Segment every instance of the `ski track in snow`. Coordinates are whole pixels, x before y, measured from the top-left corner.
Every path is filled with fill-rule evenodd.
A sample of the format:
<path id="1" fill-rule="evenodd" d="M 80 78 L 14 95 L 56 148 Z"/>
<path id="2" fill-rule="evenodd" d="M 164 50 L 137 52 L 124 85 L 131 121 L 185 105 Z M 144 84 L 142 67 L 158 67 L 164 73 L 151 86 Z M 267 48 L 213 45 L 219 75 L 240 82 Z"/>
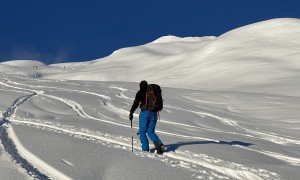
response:
<path id="1" fill-rule="evenodd" d="M 34 167 L 25 159 L 20 155 L 19 151 L 16 146 L 14 142 L 9 136 L 6 129 L 4 127 L 0 127 L 0 138 L 3 145 L 6 151 L 9 153 L 16 163 L 20 164 L 20 166 L 24 168 L 31 177 L 38 179 L 49 179 L 49 177 L 42 173 L 37 169 Z"/>
<path id="2" fill-rule="evenodd" d="M 162 161 L 167 164 L 173 167 L 178 167 L 188 169 L 194 173 L 198 174 L 197 177 L 202 177 L 206 178 L 210 177 L 226 179 L 231 179 L 231 178 L 244 180 L 249 179 L 280 179 L 280 176 L 278 174 L 266 170 L 249 168 L 235 163 L 223 161 L 223 160 L 210 157 L 204 154 L 197 154 L 187 151 L 183 151 L 177 150 L 173 152 L 165 152 L 162 156 L 150 153 L 145 153 L 139 150 L 140 146 L 138 142 L 134 139 L 134 151 L 135 155 L 143 157 L 147 157 L 153 159 Z M 72 137 L 84 139 L 96 143 L 100 143 L 103 145 L 113 148 L 117 148 L 129 151 L 131 151 L 131 138 L 127 137 L 118 136 L 112 135 L 106 133 L 91 131 L 87 129 L 73 127 L 51 122 L 36 120 L 34 122 L 26 120 L 20 120 L 14 119 L 13 122 L 18 125 L 23 125 L 57 133 L 64 134 L 68 135 Z M 208 169 L 206 172 L 203 168 Z"/>
<path id="3" fill-rule="evenodd" d="M 12 157 L 15 161 L 21 165 L 25 170 L 26 168 L 27 173 L 33 177 L 39 179 L 50 179 L 45 175 L 35 168 L 25 159 L 19 153 L 15 144 L 15 140 L 11 139 L 8 135 L 7 129 L 1 125 L 0 130 L 0 134 L 1 142 L 2 142 L 5 149 Z M 17 108 L 26 101 L 37 94 L 36 93 L 32 93 L 32 94 L 25 96 L 23 96 L 15 100 L 11 106 L 7 109 L 7 111 L 2 114 L 2 121 L 8 121 L 10 117 L 14 115 Z"/>
<path id="4" fill-rule="evenodd" d="M 89 115 L 85 113 L 81 105 L 78 103 L 74 101 L 60 97 L 43 93 L 42 96 L 48 97 L 52 99 L 55 99 L 64 103 L 67 105 L 77 113 L 80 117 L 87 118 L 118 126 L 121 126 L 129 128 L 130 126 L 126 124 L 111 122 L 113 121 L 109 121 L 95 117 Z M 110 103 L 110 97 L 103 95 L 86 91 L 72 90 L 63 88 L 59 88 L 56 90 L 62 91 L 82 93 L 87 94 L 94 95 L 99 97 L 104 98 L 103 103 L 106 107 L 107 107 L 112 111 L 123 114 L 128 114 L 127 110 L 117 108 Z M 191 136 L 181 135 L 157 130 L 157 132 L 165 135 L 179 137 L 188 139 L 205 140 L 211 141 L 218 142 L 218 140 L 215 140 L 206 138 Z M 165 121 L 160 121 L 164 123 L 174 124 L 180 126 L 184 126 L 197 128 L 199 127 L 187 125 L 180 123 L 176 123 Z M 126 91 L 126 89 L 118 87 L 111 87 L 109 88 L 114 88 L 122 91 Z M 10 81 L 11 83 L 30 87 L 34 87 L 33 86 L 12 82 Z M 12 86 L 8 86 L 10 87 L 18 89 L 23 89 L 29 91 L 31 90 Z M 40 87 L 47 88 L 51 88 L 55 89 L 55 87 L 37 86 Z"/>
<path id="5" fill-rule="evenodd" d="M 22 86 L 26 86 L 30 88 L 36 88 L 53 89 L 57 91 L 74 92 L 96 96 L 101 98 L 104 105 L 109 108 L 113 110 L 127 115 L 128 113 L 128 111 L 126 110 L 120 109 L 114 106 L 110 103 L 111 98 L 110 97 L 105 95 L 87 91 L 72 89 L 60 88 L 48 86 L 33 86 L 25 84 L 15 82 L 8 80 L 9 83 Z M 2 85 L 12 88 L 19 89 L 27 91 L 36 91 L 38 92 L 40 90 L 35 90 L 18 87 L 3 83 L 4 82 L 0 82 Z M 121 95 L 124 93 L 122 92 L 127 90 L 126 89 L 118 87 L 110 87 L 117 89 L 121 91 L 120 96 L 122 98 L 127 99 L 125 95 Z M 57 100 L 59 100 L 58 98 Z M 62 99 L 63 101 L 63 98 Z"/>
<path id="6" fill-rule="evenodd" d="M 117 122 L 109 121 L 95 117 L 91 116 L 84 112 L 84 111 L 81 105 L 78 103 L 74 101 L 51 95 L 43 94 L 43 96 L 46 96 L 50 98 L 55 99 L 64 103 L 70 107 L 72 109 L 81 117 L 91 119 L 105 123 L 106 123 L 118 126 L 130 128 L 130 126 L 126 124 Z M 156 132 L 169 136 L 178 137 L 187 139 L 204 140 L 208 141 L 219 142 L 218 140 L 211 139 L 207 138 L 192 136 L 182 135 L 168 132 L 159 130 L 156 130 Z M 178 125 L 182 125 L 184 124 L 176 123 L 172 123 Z M 118 110 L 114 111 L 117 112 L 121 112 Z M 113 111 L 116 108 L 112 108 Z M 128 112 L 126 111 L 127 113 L 125 114 L 128 114 Z M 188 126 L 190 125 L 186 125 L 184 126 Z M 133 128 L 137 129 L 136 127 Z M 124 109 L 123 111 L 125 111 Z"/>
<path id="7" fill-rule="evenodd" d="M 25 168 L 31 176 L 32 174 L 35 179 L 59 179 L 70 180 L 71 178 L 60 172 L 60 171 L 49 165 L 39 158 L 26 149 L 19 140 L 16 134 L 14 133 L 13 128 L 9 128 L 8 131 L 8 137 L 12 137 L 11 138 L 17 149 L 17 150 L 23 158 L 27 160 L 31 163 L 25 164 L 26 165 L 27 165 L 30 167 L 32 165 L 38 168 L 34 168 L 35 171 L 28 171 L 28 168 L 25 166 Z M 42 174 L 36 174 L 37 172 L 41 172 L 40 171 L 44 173 Z"/>
<path id="8" fill-rule="evenodd" d="M 27 172 L 31 176 L 36 179 L 50 179 L 47 173 L 55 179 L 71 179 L 54 168 L 47 164 L 37 157 L 31 153 L 25 148 L 23 146 L 19 141 L 13 130 L 13 128 L 9 126 L 5 127 L 1 126 L 5 123 L 1 123 L 0 132 L 0 138 L 3 145 L 5 149 L 17 163 L 21 165 Z M 32 94 L 22 96 L 15 100 L 11 106 L 2 114 L 2 122 L 11 122 L 11 118 L 16 117 L 15 113 L 18 107 L 34 96 L 45 93 L 42 91 L 37 91 L 33 90 Z M 33 164 L 43 169 L 46 174 L 41 172 L 41 171 L 33 166 Z M 17 89 L 22 89 L 24 88 L 13 87 L 6 84 L 0 82 L 3 85 Z"/>
<path id="9" fill-rule="evenodd" d="M 278 174 L 264 170 L 250 168 L 213 158 L 203 154 L 193 154 L 192 152 L 184 151 L 166 152 L 161 159 L 161 157 L 153 154 L 147 154 L 138 150 L 141 146 L 134 146 L 135 154 L 139 156 L 160 160 L 171 166 L 186 168 L 192 171 L 200 174 L 198 178 L 214 176 L 216 178 L 222 178 L 226 179 L 230 178 L 241 179 L 280 179 Z M 64 126 L 57 123 L 47 122 L 42 120 L 35 122 L 31 119 L 21 119 L 15 116 L 12 122 L 20 125 L 25 125 L 49 131 L 64 133 L 73 137 L 86 139 L 92 141 L 100 142 L 104 145 L 115 148 L 121 148 L 130 151 L 130 138 L 116 136 L 100 133 L 102 132 L 92 132 L 88 130 L 77 129 L 73 127 Z M 88 115 L 79 103 L 68 99 L 47 94 L 46 91 L 34 90 L 14 86 L 1 82 L 0 83 L 2 85 L 11 88 L 21 90 L 25 93 L 32 92 L 30 95 L 21 97 L 16 100 L 8 111 L 4 113 L 3 120 L 13 115 L 17 108 L 19 106 L 33 96 L 40 95 L 46 98 L 55 99 L 67 105 L 77 113 L 81 117 L 91 119 L 118 126 L 130 128 L 130 126 L 125 124 L 109 121 Z M 167 106 L 165 107 L 182 110 L 199 115 L 203 115 L 211 117 L 227 125 L 242 129 L 247 132 L 256 135 L 261 135 L 263 139 L 270 140 L 268 137 L 272 136 L 285 142 L 285 143 L 298 144 L 298 141 L 292 140 L 254 131 L 241 127 L 235 121 L 223 118 L 204 112 L 198 112 L 171 106 Z M 114 107 L 110 102 L 110 97 L 86 91 L 74 90 L 59 88 L 57 90 L 62 91 L 82 93 L 100 97 L 104 99 L 104 104 L 112 111 L 119 113 L 124 113 L 128 114 L 128 111 Z M 255 151 L 289 163 L 298 166 L 300 163 L 299 159 L 272 152 L 254 150 L 250 148 L 240 147 L 251 151 Z M 158 133 L 170 136 L 174 136 L 184 138 L 206 140 L 214 142 L 220 142 L 216 140 L 192 136 L 188 136 L 162 131 L 157 131 Z M 198 128 L 200 127 L 184 124 L 165 121 L 160 122 L 186 127 Z M 116 95 L 121 98 L 127 99 L 129 98 L 121 94 L 127 90 L 119 87 L 118 87 L 109 87 L 121 91 L 121 92 Z M 30 88 L 35 87 L 28 85 L 8 81 L 12 84 L 26 86 Z M 71 166 L 73 165 L 69 161 L 61 159 L 63 162 Z M 211 171 L 200 170 L 199 166 L 210 170 Z M 55 88 L 53 87 L 37 86 L 40 88 Z M 277 141 L 271 140 L 272 142 L 281 144 Z M 207 129 L 213 131 L 218 131 L 211 129 Z M 13 141 L 9 144 L 13 145 Z"/>

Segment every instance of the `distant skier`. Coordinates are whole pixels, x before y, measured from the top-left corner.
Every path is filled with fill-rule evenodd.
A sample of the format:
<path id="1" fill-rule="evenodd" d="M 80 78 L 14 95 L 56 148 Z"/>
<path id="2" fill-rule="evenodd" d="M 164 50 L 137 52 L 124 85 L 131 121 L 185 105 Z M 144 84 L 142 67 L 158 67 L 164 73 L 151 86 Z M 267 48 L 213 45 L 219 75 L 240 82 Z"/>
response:
<path id="1" fill-rule="evenodd" d="M 144 80 L 140 82 L 140 89 L 137 93 L 129 115 L 129 120 L 132 121 L 134 112 L 138 107 L 140 104 L 141 111 L 139 115 L 139 130 L 140 138 L 142 145 L 142 150 L 145 151 L 149 151 L 149 142 L 146 133 L 147 133 L 149 137 L 154 144 L 156 151 L 157 149 L 157 154 L 162 154 L 163 152 L 163 144 L 155 132 L 155 129 L 157 121 L 157 112 L 161 110 L 162 108 L 162 103 L 161 92 L 160 87 L 157 85 L 153 85 L 155 84 L 148 85 L 147 81 Z M 159 93 L 158 93 L 160 97 L 150 96 L 149 89 L 151 89 L 153 95 L 154 94 L 156 93 L 153 93 L 156 87 L 158 87 L 159 89 Z M 156 99 L 158 99 L 157 102 L 159 103 L 156 103 Z"/>

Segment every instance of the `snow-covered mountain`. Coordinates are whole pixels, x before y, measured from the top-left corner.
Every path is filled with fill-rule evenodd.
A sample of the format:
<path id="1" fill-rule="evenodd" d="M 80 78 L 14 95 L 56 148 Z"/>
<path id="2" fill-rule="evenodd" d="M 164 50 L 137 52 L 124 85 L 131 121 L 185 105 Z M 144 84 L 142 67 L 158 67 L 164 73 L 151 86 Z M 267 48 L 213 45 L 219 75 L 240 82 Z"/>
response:
<path id="1" fill-rule="evenodd" d="M 198 89 L 218 89 L 220 90 L 244 87 L 252 90 L 258 88 L 268 83 L 268 87 L 275 88 L 279 88 L 276 83 L 289 80 L 292 83 L 299 78 L 299 70 L 300 66 L 299 62 L 300 32 L 300 19 L 274 19 L 268 21 L 260 22 L 236 29 L 217 37 L 180 38 L 172 36 L 163 37 L 151 43 L 140 46 L 121 49 L 116 51 L 110 56 L 83 64 L 77 68 L 72 72 L 49 76 L 48 78 L 57 78 L 75 80 L 125 81 L 138 82 L 142 79 L 146 79 L 168 86 L 180 86 L 181 88 Z"/>
<path id="2" fill-rule="evenodd" d="M 220 36 L 192 37 L 183 38 L 172 36 L 165 36 L 144 45 L 119 49 L 107 57 L 87 62 L 46 65 L 38 61 L 30 60 L 17 60 L 0 63 L 0 89 L 1 95 L 0 112 L 0 179 L 179 179 L 295 179 L 299 178 L 300 155 L 299 151 L 300 137 L 300 113 L 299 109 L 300 101 L 300 19 L 285 18 L 265 21 L 235 29 Z M 138 82 L 144 79 L 162 86 L 165 106 L 157 126 L 157 133 L 166 145 L 167 151 L 163 156 L 141 152 L 138 137 L 134 135 L 134 153 L 131 152 L 131 130 L 128 118 L 129 110 L 138 87 Z M 134 134 L 138 126 L 138 110 L 134 115 Z"/>

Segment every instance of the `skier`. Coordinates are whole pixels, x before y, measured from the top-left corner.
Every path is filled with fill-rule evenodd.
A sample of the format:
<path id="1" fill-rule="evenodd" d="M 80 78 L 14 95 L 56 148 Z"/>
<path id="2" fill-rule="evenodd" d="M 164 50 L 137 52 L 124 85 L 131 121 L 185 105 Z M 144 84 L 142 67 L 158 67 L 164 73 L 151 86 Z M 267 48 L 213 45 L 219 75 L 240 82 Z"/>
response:
<path id="1" fill-rule="evenodd" d="M 134 112 L 138 107 L 140 104 L 141 111 L 139 115 L 139 128 L 140 140 L 142 144 L 142 150 L 144 151 L 148 151 L 149 153 L 149 142 L 146 133 L 147 133 L 149 137 L 154 144 L 156 151 L 157 149 L 157 154 L 162 154 L 164 145 L 156 134 L 155 129 L 157 121 L 157 109 L 152 110 L 148 110 L 147 106 L 146 105 L 147 93 L 147 89 L 148 85 L 147 81 L 144 80 L 140 82 L 140 89 L 137 93 L 129 115 L 129 120 L 132 121 Z"/>

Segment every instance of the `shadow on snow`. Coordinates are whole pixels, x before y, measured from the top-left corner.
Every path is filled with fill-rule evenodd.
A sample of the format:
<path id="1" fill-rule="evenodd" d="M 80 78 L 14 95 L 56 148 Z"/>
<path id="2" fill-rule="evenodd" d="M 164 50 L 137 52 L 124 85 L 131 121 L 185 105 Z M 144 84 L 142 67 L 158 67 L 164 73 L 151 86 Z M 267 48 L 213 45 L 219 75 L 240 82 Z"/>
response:
<path id="1" fill-rule="evenodd" d="M 195 145 L 208 144 L 212 144 L 229 145 L 233 145 L 231 146 L 235 145 L 244 146 L 249 146 L 253 145 L 252 143 L 248 143 L 239 141 L 230 141 L 232 142 L 221 141 L 217 142 L 213 141 L 191 141 L 189 142 L 179 142 L 174 144 L 170 144 L 166 145 L 166 151 L 174 151 L 180 147 L 180 146 Z"/>

